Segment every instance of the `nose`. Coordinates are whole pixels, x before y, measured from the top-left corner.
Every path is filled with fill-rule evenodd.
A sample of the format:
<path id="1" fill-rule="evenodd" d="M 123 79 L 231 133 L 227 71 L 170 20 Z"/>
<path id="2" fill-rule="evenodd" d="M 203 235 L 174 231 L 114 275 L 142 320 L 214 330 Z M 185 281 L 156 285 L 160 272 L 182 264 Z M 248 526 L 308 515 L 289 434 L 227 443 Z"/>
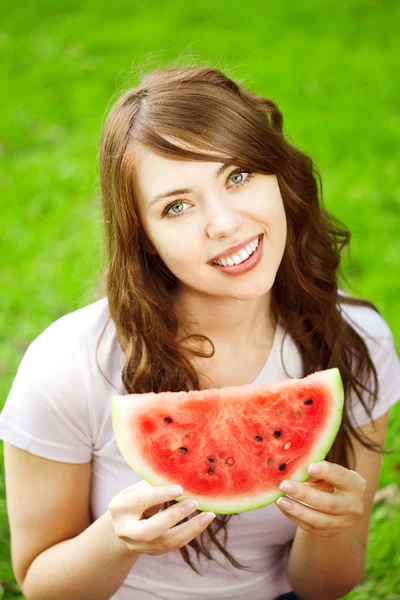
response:
<path id="1" fill-rule="evenodd" d="M 229 237 L 241 228 L 243 220 L 241 215 L 236 211 L 230 209 L 221 202 L 214 198 L 212 207 L 210 210 L 210 215 L 207 224 L 207 235 L 212 239 L 216 239 L 220 237 Z"/>

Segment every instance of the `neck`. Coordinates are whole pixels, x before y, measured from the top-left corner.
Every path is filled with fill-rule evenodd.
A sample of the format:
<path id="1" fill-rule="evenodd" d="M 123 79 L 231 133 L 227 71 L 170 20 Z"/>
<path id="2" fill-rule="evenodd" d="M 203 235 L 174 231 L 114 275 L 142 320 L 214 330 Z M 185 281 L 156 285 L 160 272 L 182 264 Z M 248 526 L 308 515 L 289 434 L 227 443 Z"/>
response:
<path id="1" fill-rule="evenodd" d="M 271 292 L 261 297 L 249 300 L 245 300 L 223 297 L 210 297 L 204 298 L 190 290 L 176 297 L 176 313 L 182 317 L 181 331 L 183 335 L 198 334 L 205 335 L 220 346 L 233 344 L 242 347 L 258 345 L 263 346 L 271 339 L 274 333 L 276 324 L 271 313 Z"/>

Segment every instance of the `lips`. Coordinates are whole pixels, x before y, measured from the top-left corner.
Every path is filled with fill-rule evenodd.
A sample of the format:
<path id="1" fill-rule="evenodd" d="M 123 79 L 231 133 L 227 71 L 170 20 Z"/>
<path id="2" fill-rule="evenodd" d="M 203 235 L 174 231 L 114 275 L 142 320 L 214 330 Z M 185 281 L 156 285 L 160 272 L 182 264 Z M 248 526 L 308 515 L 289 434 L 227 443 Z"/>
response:
<path id="1" fill-rule="evenodd" d="M 236 253 L 249 244 L 250 242 L 255 241 L 260 234 L 258 236 L 256 235 L 248 238 L 242 242 L 238 244 L 232 246 L 222 253 L 217 255 L 211 259 L 211 260 L 207 262 L 210 263 L 214 260 L 218 260 Z"/>
<path id="2" fill-rule="evenodd" d="M 224 266 L 216 262 L 211 262 L 211 268 L 215 269 L 225 276 L 234 277 L 238 277 L 244 275 L 257 268 L 262 259 L 263 255 L 263 240 L 264 236 L 260 234 L 258 246 L 255 251 L 245 260 L 237 264 L 229 266 Z"/>

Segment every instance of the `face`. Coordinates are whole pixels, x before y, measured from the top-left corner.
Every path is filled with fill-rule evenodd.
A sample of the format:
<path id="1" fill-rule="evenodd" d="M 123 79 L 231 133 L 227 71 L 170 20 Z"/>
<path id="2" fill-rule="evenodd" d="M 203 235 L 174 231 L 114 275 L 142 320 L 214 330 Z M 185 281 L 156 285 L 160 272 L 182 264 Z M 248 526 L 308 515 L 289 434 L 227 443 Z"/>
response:
<path id="1" fill-rule="evenodd" d="M 136 191 L 141 219 L 146 234 L 154 250 L 180 282 L 180 294 L 188 293 L 203 297 L 218 297 L 251 300 L 267 294 L 271 289 L 282 258 L 286 242 L 286 217 L 278 183 L 276 176 L 253 173 L 232 164 L 223 172 L 217 173 L 224 163 L 169 160 L 140 147 L 137 152 L 135 165 L 136 179 Z M 233 246 L 248 240 L 256 240 L 258 235 L 262 241 L 252 260 L 257 256 L 258 263 L 250 270 L 243 269 L 244 261 L 239 275 L 236 266 L 230 272 L 211 265 L 211 260 L 223 254 Z M 157 196 L 174 190 L 186 190 L 171 196 L 155 200 Z"/>

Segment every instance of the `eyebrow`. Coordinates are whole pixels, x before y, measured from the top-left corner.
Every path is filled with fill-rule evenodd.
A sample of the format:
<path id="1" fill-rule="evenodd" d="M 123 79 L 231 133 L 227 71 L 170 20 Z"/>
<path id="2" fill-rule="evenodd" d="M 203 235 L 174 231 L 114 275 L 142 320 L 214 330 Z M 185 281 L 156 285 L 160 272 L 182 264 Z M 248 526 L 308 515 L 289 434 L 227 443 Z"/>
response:
<path id="1" fill-rule="evenodd" d="M 156 196 L 150 201 L 148 205 L 148 209 L 160 200 L 168 197 L 178 195 L 191 193 L 194 191 L 188 188 L 180 189 L 170 191 L 160 194 Z M 225 163 L 219 167 L 215 173 L 215 179 L 218 179 L 225 170 L 232 166 L 232 163 Z"/>

